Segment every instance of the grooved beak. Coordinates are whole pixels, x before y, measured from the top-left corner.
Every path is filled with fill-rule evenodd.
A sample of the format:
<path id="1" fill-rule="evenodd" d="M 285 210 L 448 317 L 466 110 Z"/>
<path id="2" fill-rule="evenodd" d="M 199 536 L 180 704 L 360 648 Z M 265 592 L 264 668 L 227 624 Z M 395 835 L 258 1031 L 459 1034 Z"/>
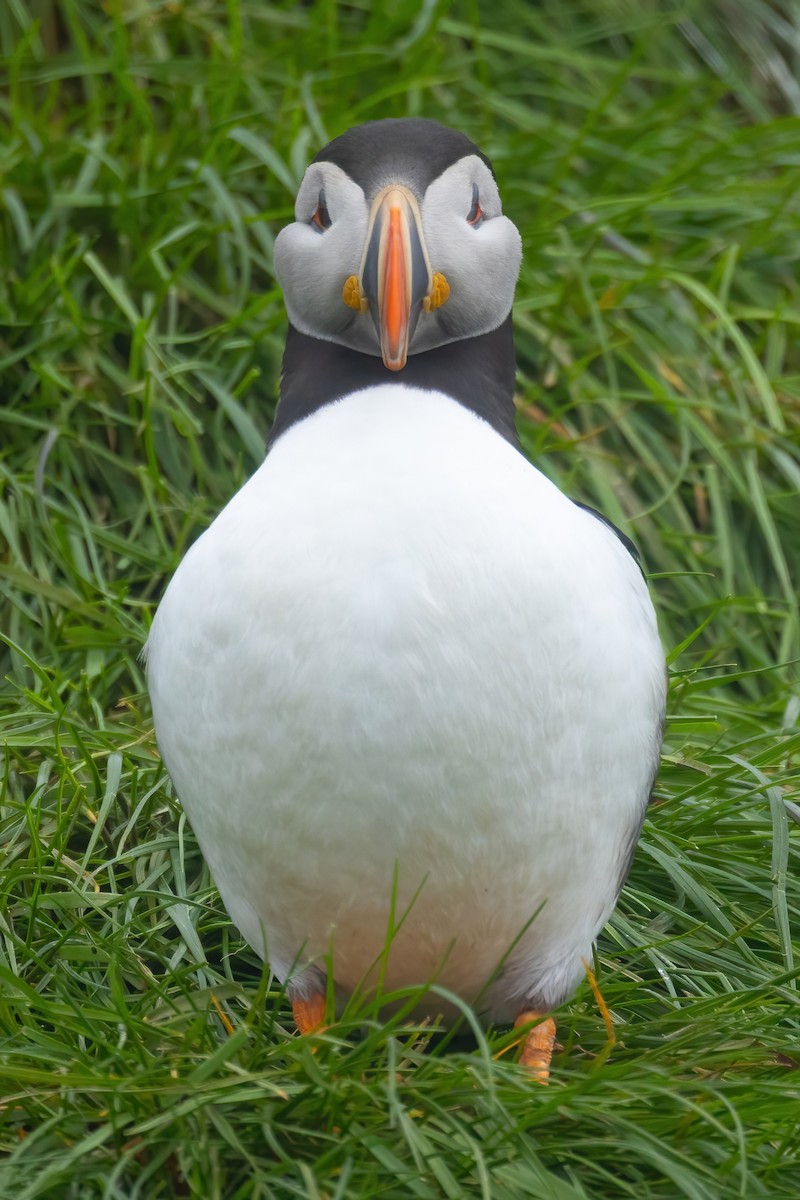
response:
<path id="1" fill-rule="evenodd" d="M 379 194 L 373 203 L 366 245 L 360 273 L 360 283 L 378 332 L 383 362 L 389 370 L 398 371 L 406 365 L 409 341 L 419 317 L 423 300 L 432 290 L 432 274 L 422 234 L 419 209 L 413 194 L 405 187 L 392 185 Z"/>

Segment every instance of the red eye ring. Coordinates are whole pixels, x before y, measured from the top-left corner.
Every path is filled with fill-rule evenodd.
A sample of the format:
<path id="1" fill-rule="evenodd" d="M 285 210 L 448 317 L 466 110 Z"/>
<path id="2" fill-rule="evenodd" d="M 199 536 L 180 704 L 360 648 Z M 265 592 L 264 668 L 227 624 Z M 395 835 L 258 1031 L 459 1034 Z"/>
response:
<path id="1" fill-rule="evenodd" d="M 472 206 L 467 219 L 467 223 L 473 226 L 479 225 L 485 216 L 479 202 L 479 196 L 477 184 L 473 184 L 473 189 Z"/>
<path id="2" fill-rule="evenodd" d="M 311 218 L 310 222 L 319 232 L 325 232 L 332 224 L 325 200 L 324 192 L 322 190 L 319 195 L 317 207 Z"/>

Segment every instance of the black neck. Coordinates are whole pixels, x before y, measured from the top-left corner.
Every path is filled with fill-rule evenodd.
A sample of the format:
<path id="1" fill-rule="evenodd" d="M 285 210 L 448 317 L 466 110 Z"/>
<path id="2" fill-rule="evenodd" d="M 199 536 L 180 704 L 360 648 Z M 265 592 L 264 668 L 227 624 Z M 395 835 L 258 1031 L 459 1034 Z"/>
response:
<path id="1" fill-rule="evenodd" d="M 514 408 L 515 358 L 510 315 L 499 328 L 487 334 L 453 343 L 409 357 L 402 372 L 392 372 L 385 368 L 381 359 L 303 334 L 290 325 L 284 355 L 279 405 L 268 443 L 268 449 L 284 431 L 325 405 L 355 391 L 380 384 L 393 383 L 440 391 L 452 397 L 484 419 L 502 436 L 518 448 Z"/>

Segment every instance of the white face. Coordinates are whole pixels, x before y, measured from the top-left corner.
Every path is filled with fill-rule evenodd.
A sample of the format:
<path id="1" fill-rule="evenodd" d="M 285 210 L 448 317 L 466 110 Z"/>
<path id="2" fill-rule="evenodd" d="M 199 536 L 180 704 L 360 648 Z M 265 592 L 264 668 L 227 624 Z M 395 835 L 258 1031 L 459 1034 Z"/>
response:
<path id="1" fill-rule="evenodd" d="M 431 272 L 445 276 L 451 292 L 445 303 L 429 312 L 418 309 L 411 314 L 408 353 L 413 354 L 465 338 L 487 333 L 499 326 L 509 314 L 521 261 L 521 238 L 512 222 L 503 216 L 499 194 L 490 170 L 477 155 L 469 155 L 452 164 L 417 198 L 420 229 L 416 230 Z M 295 222 L 282 230 L 275 243 L 275 267 L 292 325 L 305 334 L 345 345 L 360 352 L 380 356 L 382 350 L 374 311 L 356 312 L 342 298 L 343 285 L 350 276 L 362 277 L 373 205 L 358 184 L 333 162 L 313 163 L 305 173 L 295 204 Z M 385 185 L 409 186 L 403 179 L 386 178 Z"/>

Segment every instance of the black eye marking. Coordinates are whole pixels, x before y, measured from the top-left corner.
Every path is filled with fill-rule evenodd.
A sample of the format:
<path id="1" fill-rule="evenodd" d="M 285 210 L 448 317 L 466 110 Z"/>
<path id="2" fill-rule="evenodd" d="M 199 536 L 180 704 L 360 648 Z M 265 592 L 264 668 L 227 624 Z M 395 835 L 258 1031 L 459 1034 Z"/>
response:
<path id="1" fill-rule="evenodd" d="M 324 189 L 321 189 L 319 194 L 317 207 L 309 223 L 321 233 L 325 232 L 331 225 L 331 220 L 326 203 Z"/>
<path id="2" fill-rule="evenodd" d="M 479 193 L 477 184 L 473 183 L 473 187 L 472 206 L 467 217 L 467 222 L 474 227 L 479 226 L 484 219 L 484 214 L 479 202 Z"/>

